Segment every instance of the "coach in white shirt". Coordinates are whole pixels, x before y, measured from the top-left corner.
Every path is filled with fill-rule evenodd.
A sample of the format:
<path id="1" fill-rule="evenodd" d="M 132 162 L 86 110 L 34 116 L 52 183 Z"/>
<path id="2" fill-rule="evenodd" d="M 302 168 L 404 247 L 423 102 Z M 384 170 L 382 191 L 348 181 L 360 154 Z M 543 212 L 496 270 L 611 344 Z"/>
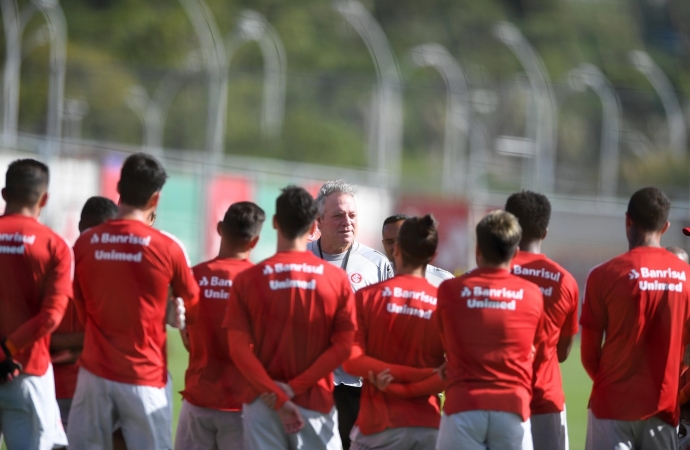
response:
<path id="1" fill-rule="evenodd" d="M 411 217 L 404 214 L 396 214 L 385 219 L 382 229 L 382 244 L 387 256 L 392 263 L 393 260 L 393 248 L 397 238 L 400 229 L 404 221 Z M 444 281 L 448 279 L 455 278 L 453 274 L 440 268 L 428 264 L 426 267 L 425 279 L 432 285 L 438 287 Z"/>
<path id="2" fill-rule="evenodd" d="M 393 269 L 387 258 L 381 253 L 356 241 L 358 221 L 356 197 L 357 191 L 356 187 L 341 180 L 327 181 L 320 189 L 316 199 L 319 209 L 318 223 L 321 234 L 320 239 L 310 243 L 308 248 L 317 256 L 336 266 L 344 269 L 347 273 L 352 289 L 356 291 L 366 286 L 380 282 L 393 277 Z M 349 375 L 340 368 L 335 371 L 335 382 L 334 399 L 338 410 L 339 428 L 344 450 L 350 447 L 349 434 L 358 415 L 361 384 L 360 378 Z"/>

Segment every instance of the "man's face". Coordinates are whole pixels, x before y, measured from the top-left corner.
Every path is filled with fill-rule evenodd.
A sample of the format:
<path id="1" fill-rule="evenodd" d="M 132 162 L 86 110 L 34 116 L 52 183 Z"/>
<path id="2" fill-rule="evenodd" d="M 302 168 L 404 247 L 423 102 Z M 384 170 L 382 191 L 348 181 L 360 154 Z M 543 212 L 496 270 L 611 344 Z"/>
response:
<path id="1" fill-rule="evenodd" d="M 321 232 L 321 238 L 322 242 L 330 251 L 339 250 L 343 250 L 354 242 L 355 237 L 357 233 L 358 221 L 356 202 L 353 196 L 346 194 L 336 192 L 327 197 L 324 204 L 323 216 L 320 219 L 319 228 Z"/>
<path id="2" fill-rule="evenodd" d="M 390 261 L 393 261 L 393 249 L 400 229 L 404 221 L 402 220 L 397 222 L 387 224 L 383 227 L 382 236 L 382 242 L 386 255 Z"/>

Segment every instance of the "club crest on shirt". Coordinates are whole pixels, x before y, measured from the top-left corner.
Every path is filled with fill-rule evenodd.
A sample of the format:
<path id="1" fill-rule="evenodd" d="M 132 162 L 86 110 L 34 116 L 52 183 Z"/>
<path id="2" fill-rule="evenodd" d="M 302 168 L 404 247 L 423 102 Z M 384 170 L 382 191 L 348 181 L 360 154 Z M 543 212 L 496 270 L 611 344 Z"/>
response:
<path id="1" fill-rule="evenodd" d="M 349 277 L 352 283 L 357 284 L 361 283 L 363 280 L 363 278 L 361 274 L 356 272 L 349 275 L 351 276 Z"/>

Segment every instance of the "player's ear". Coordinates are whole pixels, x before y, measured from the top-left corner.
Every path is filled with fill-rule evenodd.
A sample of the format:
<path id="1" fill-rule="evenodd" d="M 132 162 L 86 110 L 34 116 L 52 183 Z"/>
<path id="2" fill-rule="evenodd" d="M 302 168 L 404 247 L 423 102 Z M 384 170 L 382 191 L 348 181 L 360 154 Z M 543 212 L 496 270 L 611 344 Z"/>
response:
<path id="1" fill-rule="evenodd" d="M 0 190 L 3 200 L 7 201 L 6 194 L 6 188 L 2 188 L 1 192 Z"/>
<path id="2" fill-rule="evenodd" d="M 216 230 L 219 236 L 223 237 L 222 228 L 222 221 L 220 221 L 217 223 L 217 227 Z"/>
<path id="3" fill-rule="evenodd" d="M 48 201 L 48 196 L 49 198 L 48 192 L 45 192 L 40 196 L 39 201 L 39 206 L 40 208 L 44 208 L 46 205 Z"/>
<path id="4" fill-rule="evenodd" d="M 668 220 L 663 227 L 660 232 L 660 234 L 663 234 L 668 230 L 670 226 L 670 222 Z"/>
<path id="5" fill-rule="evenodd" d="M 254 249 L 256 246 L 258 242 L 260 237 L 258 236 L 253 237 L 251 240 L 248 244 L 248 248 L 250 249 Z"/>
<path id="6" fill-rule="evenodd" d="M 483 257 L 481 253 L 478 245 L 476 245 L 475 250 L 475 260 L 477 264 L 478 267 L 481 267 L 483 262 Z"/>
<path id="7" fill-rule="evenodd" d="M 541 238 L 541 240 L 544 240 L 546 237 L 548 233 L 548 227 L 544 232 Z"/>
<path id="8" fill-rule="evenodd" d="M 308 235 L 312 235 L 315 234 L 318 229 L 318 227 L 317 218 L 311 225 L 309 230 Z"/>
<path id="9" fill-rule="evenodd" d="M 157 190 L 151 197 L 147 203 L 148 208 L 155 208 L 158 206 L 161 194 L 161 192 Z"/>
<path id="10" fill-rule="evenodd" d="M 272 224 L 273 228 L 274 229 L 278 230 L 278 226 L 276 216 L 274 215 L 272 220 Z"/>

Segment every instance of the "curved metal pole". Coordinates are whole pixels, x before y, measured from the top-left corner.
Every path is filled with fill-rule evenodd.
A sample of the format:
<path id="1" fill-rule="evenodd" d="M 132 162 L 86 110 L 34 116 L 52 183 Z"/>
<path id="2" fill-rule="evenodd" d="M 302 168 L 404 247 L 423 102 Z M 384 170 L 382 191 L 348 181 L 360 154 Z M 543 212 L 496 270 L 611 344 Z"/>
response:
<path id="1" fill-rule="evenodd" d="M 553 192 L 555 185 L 555 171 L 556 115 L 557 109 L 555 97 L 552 91 L 550 79 L 543 63 L 536 51 L 524 37 L 517 27 L 507 22 L 500 22 L 494 28 L 494 35 L 511 49 L 521 63 L 529 81 L 535 108 L 536 125 L 535 130 L 535 148 L 534 179 L 538 188 L 548 192 Z"/>
<path id="2" fill-rule="evenodd" d="M 1 0 L 0 5 L 5 33 L 6 49 L 3 86 L 3 146 L 11 148 L 16 147 L 17 139 L 18 113 L 19 87 L 21 64 L 21 39 L 22 29 L 19 11 L 16 0 Z"/>
<path id="3" fill-rule="evenodd" d="M 143 128 L 143 147 L 144 151 L 160 155 L 162 151 L 163 121 L 163 115 L 156 101 L 150 98 L 144 88 L 140 85 L 136 85 L 131 88 L 126 103 L 139 117 L 142 122 Z"/>
<path id="4" fill-rule="evenodd" d="M 237 32 L 226 38 L 227 59 L 229 65 L 237 50 L 243 43 L 251 41 L 257 42 L 262 54 L 264 65 L 263 99 L 261 123 L 263 133 L 270 137 L 280 136 L 284 114 L 286 75 L 287 60 L 285 48 L 277 32 L 260 13 L 250 10 L 244 10 L 240 14 Z"/>
<path id="5" fill-rule="evenodd" d="M 44 17 L 51 37 L 50 54 L 50 72 L 47 129 L 48 155 L 54 155 L 59 146 L 62 133 L 62 125 L 65 83 L 66 61 L 67 27 L 65 18 L 62 8 L 57 0 L 33 0 Z"/>
<path id="6" fill-rule="evenodd" d="M 687 133 L 684 116 L 678 98 L 672 85 L 668 78 L 662 70 L 645 51 L 636 50 L 629 53 L 629 59 L 633 66 L 647 78 L 654 88 L 661 100 L 666 114 L 669 127 L 670 139 L 670 150 L 677 156 L 685 155 L 687 142 Z"/>
<path id="7" fill-rule="evenodd" d="M 591 64 L 585 63 L 569 72 L 570 85 L 577 90 L 582 91 L 589 86 L 599 97 L 602 104 L 602 131 L 600 147 L 599 195 L 606 197 L 615 197 L 618 181 L 619 141 L 619 136 L 621 129 L 621 103 L 613 87 L 599 68 Z"/>
<path id="8" fill-rule="evenodd" d="M 446 119 L 445 123 L 442 182 L 444 190 L 448 192 L 460 193 L 467 182 L 468 168 L 466 162 L 466 141 L 465 137 L 468 129 L 469 108 L 465 108 L 468 92 L 466 79 L 459 63 L 442 45 L 435 43 L 429 43 L 416 46 L 411 51 L 413 61 L 420 67 L 432 67 L 436 69 L 444 80 L 446 87 Z"/>
<path id="9" fill-rule="evenodd" d="M 402 83 L 397 63 L 389 43 L 381 27 L 361 3 L 355 0 L 337 0 L 333 6 L 357 32 L 365 43 L 374 63 L 378 80 L 376 95 L 377 118 L 376 137 L 375 146 L 370 146 L 370 166 L 383 173 L 387 167 L 395 179 L 399 178 L 401 169 L 402 115 L 402 104 L 401 95 Z"/>
<path id="10" fill-rule="evenodd" d="M 209 79 L 209 93 L 206 147 L 208 152 L 216 157 L 222 155 L 224 151 L 225 120 L 227 111 L 227 61 L 224 44 L 213 14 L 203 0 L 180 0 L 191 22 L 195 32 L 200 42 Z"/>

